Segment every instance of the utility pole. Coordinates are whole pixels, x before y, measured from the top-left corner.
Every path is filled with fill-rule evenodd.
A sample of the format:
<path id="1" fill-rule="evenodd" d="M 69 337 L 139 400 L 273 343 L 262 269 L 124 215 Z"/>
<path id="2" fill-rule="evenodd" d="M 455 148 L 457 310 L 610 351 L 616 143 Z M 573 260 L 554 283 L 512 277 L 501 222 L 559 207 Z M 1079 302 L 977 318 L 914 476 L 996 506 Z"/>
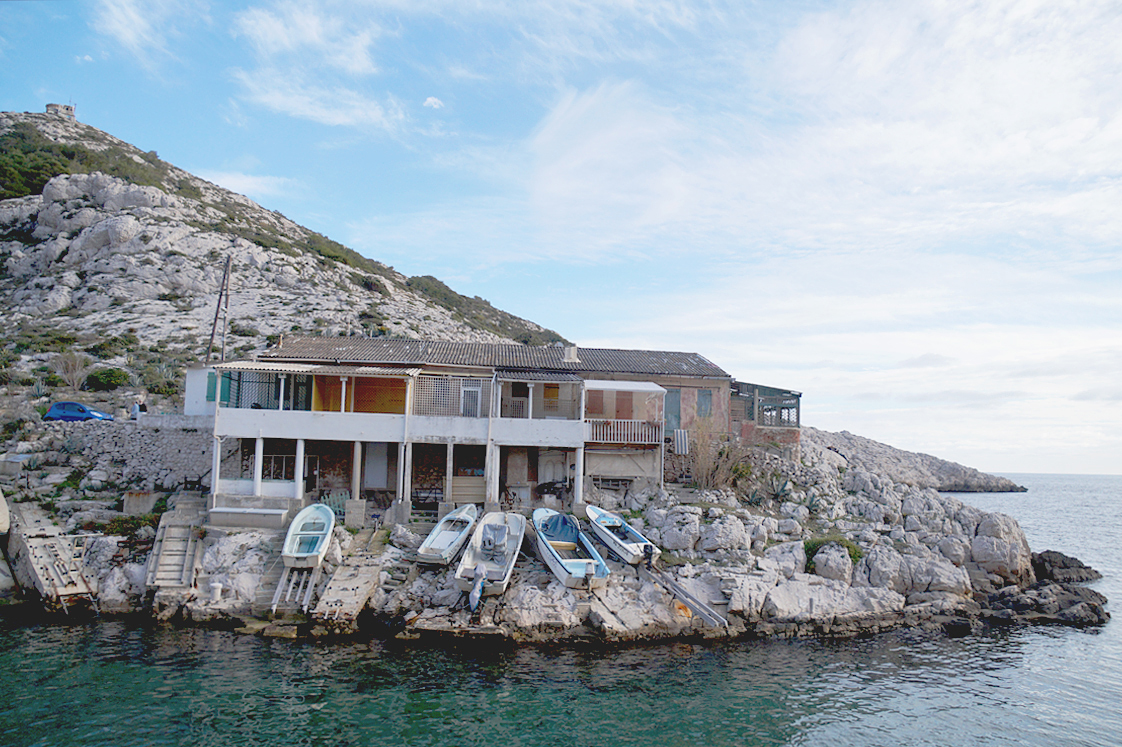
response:
<path id="1" fill-rule="evenodd" d="M 220 287 L 205 363 L 210 363 L 213 350 L 220 316 L 222 320 L 221 353 L 220 362 L 225 360 L 228 313 L 230 290 L 230 279 L 232 264 L 232 257 L 228 255 Z"/>

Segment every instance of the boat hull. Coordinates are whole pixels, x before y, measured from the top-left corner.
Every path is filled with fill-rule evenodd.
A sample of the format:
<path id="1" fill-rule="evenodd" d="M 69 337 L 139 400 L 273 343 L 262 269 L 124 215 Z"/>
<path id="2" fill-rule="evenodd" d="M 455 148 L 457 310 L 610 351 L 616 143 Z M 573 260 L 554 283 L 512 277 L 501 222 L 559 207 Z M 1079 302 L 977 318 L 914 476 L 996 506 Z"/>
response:
<path id="1" fill-rule="evenodd" d="M 660 549 L 617 514 L 590 505 L 587 509 L 591 530 L 599 540 L 622 558 L 624 562 L 634 565 L 644 562 L 647 558 L 646 547 L 650 548 L 649 554 L 652 561 L 657 559 L 661 553 Z M 623 533 L 627 538 L 620 537 L 617 532 Z"/>
<path id="2" fill-rule="evenodd" d="M 567 588 L 591 590 L 606 587 L 609 571 L 606 564 L 585 532 L 580 531 L 575 519 L 569 516 L 576 528 L 563 536 L 553 531 L 549 523 L 552 517 L 561 516 L 558 512 L 545 508 L 534 510 L 533 519 L 538 554 L 554 574 Z"/>
<path id="3" fill-rule="evenodd" d="M 524 516 L 511 512 L 491 512 L 478 521 L 464 550 L 455 578 L 456 587 L 464 592 L 471 592 L 476 583 L 475 570 L 481 563 L 487 571 L 482 590 L 482 597 L 503 594 L 509 585 L 525 533 L 526 521 Z M 484 540 L 490 526 L 493 534 L 500 525 L 504 536 L 501 553 L 486 551 Z"/>
<path id="4" fill-rule="evenodd" d="M 416 556 L 418 561 L 427 564 L 448 565 L 470 538 L 479 511 L 474 504 L 468 504 L 446 515 L 432 530 L 418 549 Z"/>
<path id="5" fill-rule="evenodd" d="M 316 568 L 322 563 L 329 545 L 335 522 L 335 514 L 329 506 L 317 503 L 304 508 L 296 516 L 290 526 L 283 545 L 282 556 L 285 566 L 293 568 Z"/>

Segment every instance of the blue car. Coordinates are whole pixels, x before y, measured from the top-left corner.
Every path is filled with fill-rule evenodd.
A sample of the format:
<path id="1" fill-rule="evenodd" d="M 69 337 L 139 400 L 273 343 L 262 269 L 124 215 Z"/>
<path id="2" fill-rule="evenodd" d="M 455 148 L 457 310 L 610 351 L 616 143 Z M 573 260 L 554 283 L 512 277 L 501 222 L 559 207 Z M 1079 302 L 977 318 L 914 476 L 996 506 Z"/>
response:
<path id="1" fill-rule="evenodd" d="M 83 404 L 75 402 L 55 402 L 43 417 L 44 421 L 57 421 L 114 420 L 114 416 Z"/>

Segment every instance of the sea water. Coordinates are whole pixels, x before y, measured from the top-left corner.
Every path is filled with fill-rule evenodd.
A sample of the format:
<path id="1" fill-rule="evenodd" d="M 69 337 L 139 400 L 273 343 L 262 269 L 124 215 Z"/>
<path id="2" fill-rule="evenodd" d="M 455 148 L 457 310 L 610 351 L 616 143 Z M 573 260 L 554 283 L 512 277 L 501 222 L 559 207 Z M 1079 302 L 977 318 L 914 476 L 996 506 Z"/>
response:
<path id="1" fill-rule="evenodd" d="M 752 641 L 711 644 L 672 643 L 605 650 L 467 645 L 446 649 L 400 645 L 376 640 L 340 643 L 277 641 L 202 630 L 152 629 L 113 620 L 78 624 L 25 624 L 8 619 L 0 629 L 0 745 L 486 745 L 493 747 L 532 745 L 919 745 L 1122 745 L 1122 639 L 1117 622 L 1086 630 L 1057 627 L 1012 628 L 953 640 L 902 632 L 849 641 Z M 1091 585 L 1118 603 L 1121 598 L 1122 477 L 1009 475 L 1029 493 L 959 495 L 966 503 L 1017 517 L 1035 550 L 1054 549 L 1077 556 L 1103 572 L 1104 579 Z"/>

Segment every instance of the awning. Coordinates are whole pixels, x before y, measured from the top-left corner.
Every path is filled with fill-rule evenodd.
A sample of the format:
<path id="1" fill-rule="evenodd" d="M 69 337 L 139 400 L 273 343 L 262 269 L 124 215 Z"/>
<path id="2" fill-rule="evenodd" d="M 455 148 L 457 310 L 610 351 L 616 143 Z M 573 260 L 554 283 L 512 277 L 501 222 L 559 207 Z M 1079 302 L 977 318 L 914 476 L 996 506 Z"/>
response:
<path id="1" fill-rule="evenodd" d="M 528 382 L 563 383 L 578 383 L 583 380 L 579 375 L 570 372 L 543 370 L 530 370 L 498 369 L 496 373 L 499 381 Z"/>
<path id="2" fill-rule="evenodd" d="M 624 391 L 654 393 L 665 393 L 666 389 L 658 385 L 651 382 L 619 381 L 611 380 L 585 380 L 585 390 Z"/>

